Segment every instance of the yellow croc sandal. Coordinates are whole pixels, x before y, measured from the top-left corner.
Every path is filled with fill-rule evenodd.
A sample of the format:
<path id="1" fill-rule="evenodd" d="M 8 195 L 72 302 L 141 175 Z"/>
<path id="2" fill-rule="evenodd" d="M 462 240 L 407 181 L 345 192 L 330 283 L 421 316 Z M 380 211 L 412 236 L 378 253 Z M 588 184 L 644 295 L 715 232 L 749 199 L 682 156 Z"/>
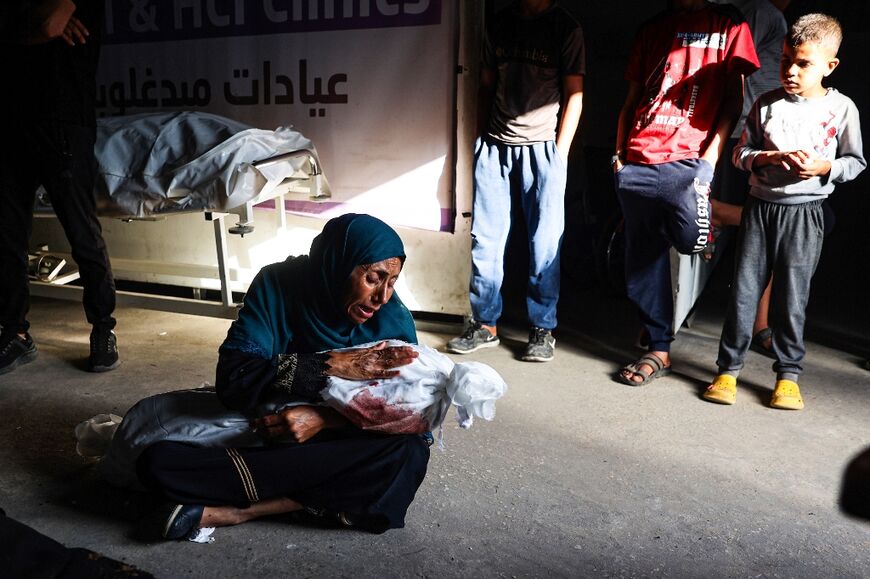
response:
<path id="1" fill-rule="evenodd" d="M 781 379 L 777 381 L 770 403 L 770 407 L 789 410 L 800 410 L 804 408 L 804 404 L 800 392 L 798 384 L 794 381 Z"/>
<path id="2" fill-rule="evenodd" d="M 720 374 L 715 379 L 707 388 L 702 395 L 704 399 L 718 404 L 733 405 L 736 401 L 736 377 L 725 374 Z"/>

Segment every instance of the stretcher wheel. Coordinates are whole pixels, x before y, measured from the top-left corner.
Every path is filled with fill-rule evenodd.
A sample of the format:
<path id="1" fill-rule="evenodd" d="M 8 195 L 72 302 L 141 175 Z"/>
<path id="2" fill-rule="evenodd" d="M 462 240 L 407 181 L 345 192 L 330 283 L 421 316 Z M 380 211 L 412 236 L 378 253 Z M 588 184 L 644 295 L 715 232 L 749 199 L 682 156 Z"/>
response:
<path id="1" fill-rule="evenodd" d="M 233 226 L 228 229 L 229 233 L 243 236 L 246 234 L 252 233 L 254 230 L 254 226 L 246 224 L 238 224 Z"/>

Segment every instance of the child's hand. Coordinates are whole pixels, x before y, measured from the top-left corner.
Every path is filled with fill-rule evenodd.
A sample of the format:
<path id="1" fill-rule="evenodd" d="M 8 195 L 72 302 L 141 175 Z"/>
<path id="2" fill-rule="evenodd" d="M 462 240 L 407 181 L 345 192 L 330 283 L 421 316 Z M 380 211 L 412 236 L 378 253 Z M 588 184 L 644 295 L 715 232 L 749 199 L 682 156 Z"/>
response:
<path id="1" fill-rule="evenodd" d="M 762 151 L 755 159 L 753 167 L 758 168 L 766 166 L 775 166 L 777 165 L 788 171 L 793 171 L 793 167 L 789 160 L 789 156 L 795 153 L 795 152 L 771 150 L 773 151 Z"/>
<path id="2" fill-rule="evenodd" d="M 787 153 L 784 161 L 788 166 L 789 170 L 800 178 L 806 180 L 821 175 L 825 175 L 829 173 L 831 169 L 831 165 L 829 161 L 816 157 L 814 158 L 809 152 L 800 150 Z"/>
<path id="3" fill-rule="evenodd" d="M 796 152 L 782 151 L 778 151 L 772 154 L 771 164 L 779 164 L 785 169 L 789 171 L 793 171 L 794 169 L 793 165 L 790 162 L 790 156 Z"/>

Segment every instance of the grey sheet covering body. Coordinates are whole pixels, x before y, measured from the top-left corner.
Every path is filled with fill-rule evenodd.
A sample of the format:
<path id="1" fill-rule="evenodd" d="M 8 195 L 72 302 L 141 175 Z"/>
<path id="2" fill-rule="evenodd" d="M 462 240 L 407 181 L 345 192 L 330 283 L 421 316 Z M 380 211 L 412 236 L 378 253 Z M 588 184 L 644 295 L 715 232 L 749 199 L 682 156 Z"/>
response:
<path id="1" fill-rule="evenodd" d="M 312 142 L 290 127 L 280 127 L 274 130 L 257 129 L 221 116 L 199 112 L 170 112 L 102 118 L 98 120 L 95 152 L 98 168 L 95 190 L 98 202 L 98 213 L 104 216 L 141 218 L 162 213 L 206 210 L 227 211 L 251 201 L 260 202 L 286 178 L 306 179 L 310 173 L 307 158 L 299 157 L 257 169 L 251 163 L 304 148 L 317 155 Z M 322 178 L 320 195 L 329 195 L 328 183 Z M 50 208 L 37 205 L 40 211 Z"/>
<path id="2" fill-rule="evenodd" d="M 101 178 L 97 180 L 98 198 L 111 200 L 107 207 L 100 207 L 100 214 L 112 214 L 112 205 L 116 206 L 119 214 L 141 217 L 162 212 L 206 209 L 225 210 L 240 206 L 294 175 L 303 178 L 307 176 L 307 160 L 300 158 L 259 170 L 250 165 L 255 161 L 300 149 L 314 150 L 313 144 L 300 133 L 287 127 L 280 127 L 274 131 L 257 129 L 217 115 L 195 112 L 145 114 L 101 119 L 98 123 L 97 143 L 95 148 Z"/>

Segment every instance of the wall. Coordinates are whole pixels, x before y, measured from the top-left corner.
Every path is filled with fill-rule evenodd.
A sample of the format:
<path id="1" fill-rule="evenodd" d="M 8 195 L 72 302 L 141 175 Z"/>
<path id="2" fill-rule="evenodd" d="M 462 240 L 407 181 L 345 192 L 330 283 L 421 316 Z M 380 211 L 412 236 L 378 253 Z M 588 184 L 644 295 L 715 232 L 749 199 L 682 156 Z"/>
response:
<path id="1" fill-rule="evenodd" d="M 454 128 L 455 174 L 451 165 L 446 163 L 439 180 L 447 184 L 455 213 L 451 232 L 396 227 L 406 244 L 408 258 L 400 288 L 403 300 L 414 310 L 463 316 L 468 310 L 467 289 L 469 274 L 471 188 L 470 155 L 474 138 L 469 128 L 473 127 L 474 97 L 476 90 L 478 44 L 481 30 L 482 2 L 464 2 L 457 41 L 458 62 L 456 98 L 447 105 L 455 113 Z M 102 220 L 106 241 L 119 278 L 140 281 L 157 281 L 144 272 L 150 267 L 159 268 L 166 263 L 182 264 L 169 271 L 187 270 L 199 276 L 203 266 L 216 265 L 212 224 L 204 221 L 202 214 L 175 215 L 163 221 L 126 223 L 109 219 Z M 240 281 L 242 290 L 262 265 L 307 252 L 311 240 L 322 227 L 323 219 L 287 215 L 288 232 L 277 232 L 272 209 L 256 209 L 255 232 L 244 237 L 229 236 L 230 262 L 234 279 Z M 32 241 L 33 248 L 46 242 L 53 252 L 68 252 L 68 246 L 56 219 L 36 219 Z M 235 224 L 235 218 L 229 217 L 229 225 Z M 454 63 L 444 64 L 454 71 Z M 213 285 L 213 281 L 205 280 L 205 285 Z M 353 130 L 345 125 L 342 130 Z"/>
<path id="2" fill-rule="evenodd" d="M 461 315 L 468 314 L 467 283 L 470 274 L 471 176 L 471 152 L 475 136 L 476 93 L 484 0 L 463 2 L 460 18 L 459 59 L 461 71 L 458 77 L 456 104 L 456 173 L 441 178 L 453 183 L 455 216 L 453 234 L 397 227 L 407 246 L 409 257 L 403 277 L 403 298 L 413 308 L 421 311 Z M 617 113 L 624 88 L 622 72 L 630 41 L 638 24 L 659 9 L 657 4 L 639 9 L 630 2 L 602 3 L 575 1 L 563 2 L 585 26 L 589 53 L 586 110 L 572 153 L 572 173 L 569 183 L 569 221 L 587 219 L 577 213 L 582 205 L 602 203 L 609 208 L 612 201 L 602 189 L 586 186 L 584 149 L 609 151 Z M 193 265 L 196 272 L 215 264 L 212 225 L 197 214 L 175 216 L 160 222 L 125 223 L 115 220 L 102 219 L 106 239 L 112 258 L 125 267 L 119 274 L 137 280 L 157 280 L 142 272 L 149 267 L 168 262 Z M 323 220 L 287 215 L 290 233 L 277 235 L 271 210 L 257 209 L 255 232 L 242 238 L 229 236 L 231 260 L 234 278 L 245 284 L 262 265 L 306 252 L 311 239 L 322 226 Z M 33 246 L 48 242 L 53 251 L 69 251 L 57 222 L 40 218 L 35 225 Z M 618 20 L 609 15 L 614 9 L 624 17 Z M 586 194 L 592 201 L 577 201 Z M 488 11 L 501 7 L 489 4 Z M 574 248 L 568 247 L 566 253 L 572 255 Z M 567 243 L 581 242 L 572 238 Z"/>

